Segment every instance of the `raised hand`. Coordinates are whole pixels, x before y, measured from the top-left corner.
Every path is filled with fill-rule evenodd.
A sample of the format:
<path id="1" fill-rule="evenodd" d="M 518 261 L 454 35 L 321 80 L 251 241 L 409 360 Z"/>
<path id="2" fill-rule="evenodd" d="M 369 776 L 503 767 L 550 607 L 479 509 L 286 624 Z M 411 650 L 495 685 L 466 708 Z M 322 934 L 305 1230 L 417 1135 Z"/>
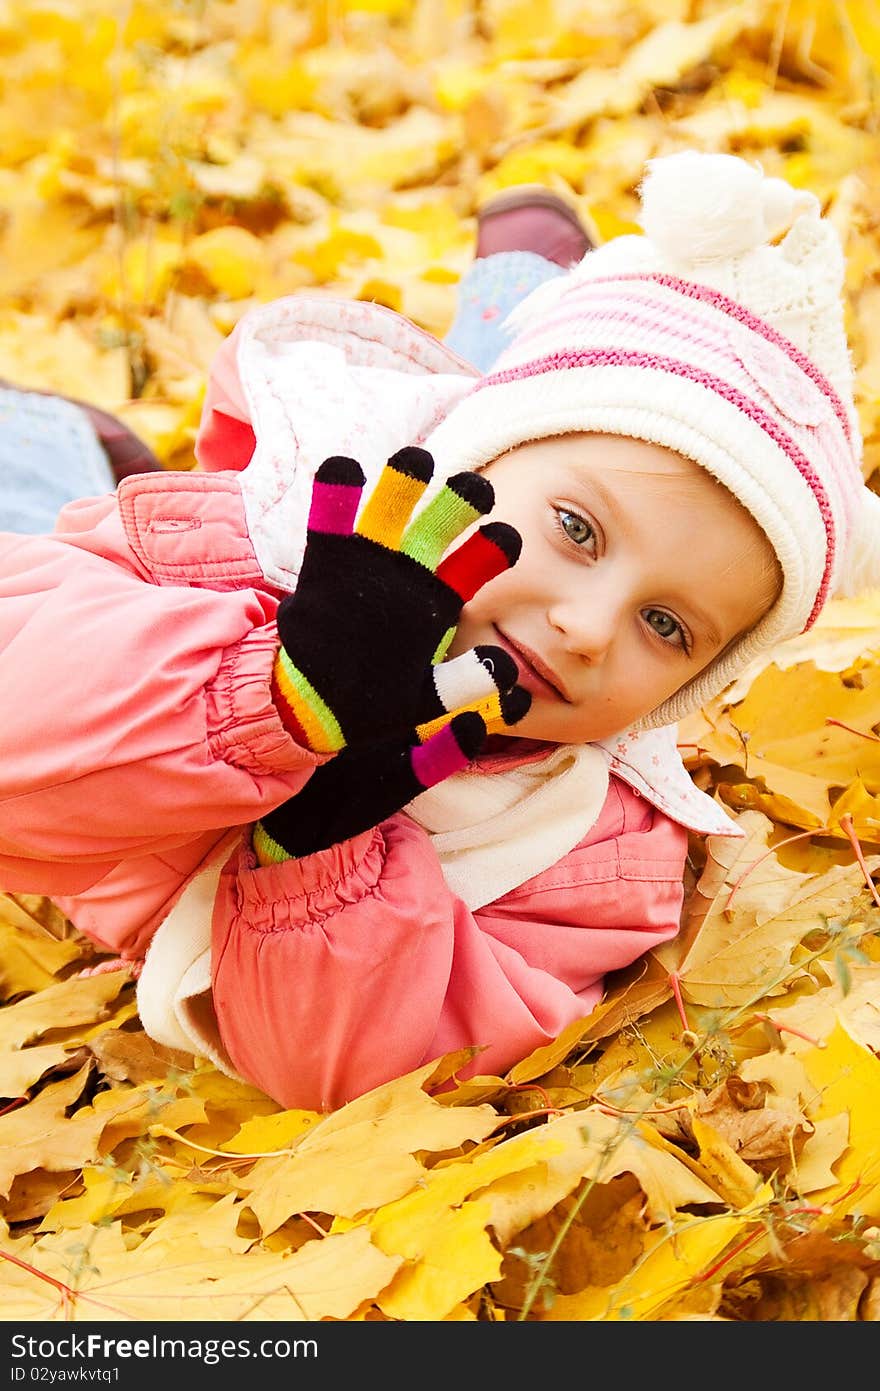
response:
<path id="1" fill-rule="evenodd" d="M 275 669 L 274 700 L 297 741 L 317 752 L 332 753 L 394 738 L 406 745 L 420 737 L 414 731 L 433 722 L 439 732 L 457 711 L 483 705 L 513 691 L 517 664 L 498 646 L 477 647 L 448 662 L 440 661 L 455 631 L 462 607 L 481 586 L 516 562 L 522 544 L 518 532 L 504 522 L 488 522 L 443 560 L 452 542 L 494 505 L 491 483 L 480 475 L 467 471 L 453 476 L 416 518 L 411 515 L 433 474 L 433 458 L 423 449 L 408 446 L 390 457 L 358 518 L 365 478 L 358 462 L 345 456 L 330 457 L 317 470 L 312 495 L 305 552 L 296 590 L 280 603 L 276 619 L 282 646 Z"/>
<path id="2" fill-rule="evenodd" d="M 363 502 L 364 474 L 356 460 L 341 455 L 327 459 L 316 473 L 308 524 L 306 549 L 296 590 L 279 605 L 277 620 L 282 646 L 275 672 L 275 701 L 299 743 L 334 757 L 315 769 L 301 792 L 262 819 L 254 829 L 254 848 L 262 864 L 312 853 L 349 838 L 391 816 L 420 793 L 468 765 L 483 748 L 488 732 L 508 730 L 526 714 L 532 698 L 517 682 L 517 663 L 499 646 L 478 646 L 450 661 L 442 660 L 455 631 L 463 605 L 487 582 L 517 562 L 521 545 L 519 533 L 505 522 L 487 522 L 453 551 L 449 546 L 494 505 L 494 493 L 487 479 L 468 471 L 453 476 L 418 515 L 412 515 L 433 474 L 433 459 L 425 450 L 410 446 L 390 457 L 367 501 Z"/>

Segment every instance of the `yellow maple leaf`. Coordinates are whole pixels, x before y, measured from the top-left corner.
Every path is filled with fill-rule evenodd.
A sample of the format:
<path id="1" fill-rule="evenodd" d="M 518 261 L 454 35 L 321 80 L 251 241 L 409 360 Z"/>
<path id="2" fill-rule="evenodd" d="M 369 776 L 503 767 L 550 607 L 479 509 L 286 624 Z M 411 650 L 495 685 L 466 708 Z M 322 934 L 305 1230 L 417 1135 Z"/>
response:
<path id="1" fill-rule="evenodd" d="M 112 410 L 130 396 L 130 364 L 125 350 L 117 346 L 103 348 L 85 325 L 67 321 L 56 323 L 46 315 L 36 314 L 25 316 L 13 312 L 0 317 L 0 376 L 20 386 L 52 390 Z"/>
<path id="2" fill-rule="evenodd" d="M 69 1049 L 63 1044 L 50 1044 L 0 1053 L 0 1096 L 16 1099 L 25 1096 L 44 1074 L 64 1061 Z"/>
<path id="3" fill-rule="evenodd" d="M 423 1321 L 445 1319 L 461 1301 L 485 1284 L 497 1279 L 501 1268 L 501 1256 L 486 1231 L 491 1209 L 486 1201 L 467 1201 L 454 1210 L 447 1208 L 438 1213 L 429 1233 L 423 1233 L 418 1245 L 418 1257 L 405 1263 L 376 1301 L 384 1313 L 393 1318 Z M 379 1240 L 380 1248 L 388 1252 L 388 1246 Z"/>
<path id="4" fill-rule="evenodd" d="M 287 1110 L 264 1116 L 247 1119 L 233 1137 L 223 1145 L 223 1150 L 234 1154 L 261 1155 L 289 1148 L 322 1120 L 320 1113 L 301 1110 Z"/>
<path id="5" fill-rule="evenodd" d="M 685 745 L 693 744 L 725 769 L 720 777 L 725 801 L 739 809 L 761 809 L 776 820 L 811 829 L 840 824 L 836 790 L 864 784 L 868 799 L 880 788 L 880 742 L 872 727 L 880 722 L 880 672 L 866 665 L 853 680 L 844 672 L 818 670 L 808 661 L 782 671 L 772 662 L 758 675 L 747 694 L 735 708 L 717 700 L 704 714 L 684 723 L 678 734 Z M 859 804 L 861 828 L 876 837 L 872 808 L 863 796 Z M 749 782 L 737 779 L 735 769 L 742 768 Z"/>
<path id="6" fill-rule="evenodd" d="M 262 241 L 243 227 L 231 225 L 212 229 L 195 238 L 187 247 L 181 259 L 182 264 L 197 267 L 205 276 L 213 288 L 231 299 L 242 299 L 260 292 L 263 288 L 265 265 L 265 253 Z"/>
<path id="7" fill-rule="evenodd" d="M 0 1050 L 21 1048 L 50 1031 L 57 1035 L 60 1030 L 73 1030 L 108 1016 L 107 1006 L 131 980 L 128 972 L 116 971 L 88 977 L 72 977 L 5 1007 L 0 1013 Z"/>
<path id="8" fill-rule="evenodd" d="M 833 1181 L 810 1192 L 810 1201 L 827 1207 L 827 1220 L 838 1220 L 851 1210 L 880 1216 L 880 1125 L 872 1098 L 880 1079 L 880 1060 L 849 1028 L 842 1010 L 839 984 L 787 1007 L 783 1004 L 773 1011 L 780 1021 L 795 1031 L 786 1033 L 786 1051 L 798 1063 L 803 1080 L 800 1084 L 807 1114 L 813 1123 L 834 1122 L 825 1132 L 825 1167 L 833 1167 Z M 862 984 L 862 998 L 870 998 L 875 990 L 876 967 L 871 966 Z M 752 1074 L 761 1070 L 760 1063 L 752 1063 Z M 841 1132 L 847 1143 L 840 1149 Z M 853 1015 L 858 1019 L 859 1010 L 856 1004 Z"/>
<path id="9" fill-rule="evenodd" d="M 861 777 L 857 776 L 832 803 L 829 812 L 829 824 L 840 833 L 844 817 L 849 822 L 859 842 L 877 845 L 880 840 L 880 793 L 873 793 L 869 791 Z"/>
<path id="10" fill-rule="evenodd" d="M 0 989 L 7 1000 L 25 993 L 34 993 L 54 983 L 57 973 L 81 954 L 81 944 L 71 939 L 59 941 L 7 897 L 0 899 Z"/>
<path id="11" fill-rule="evenodd" d="M 856 1042 L 841 1025 L 837 1025 L 825 1041 L 825 1048 L 808 1048 L 801 1056 L 810 1081 L 815 1089 L 815 1103 L 809 1113 L 822 1120 L 845 1114 L 849 1121 L 848 1149 L 837 1164 L 835 1184 L 811 1194 L 811 1202 L 827 1205 L 836 1220 L 853 1211 L 876 1218 L 880 1215 L 880 1118 L 873 1100 L 880 1085 L 880 1061 L 873 1053 Z"/>
<path id="12" fill-rule="evenodd" d="M 347 1317 L 365 1300 L 374 1297 L 395 1273 L 399 1263 L 373 1247 L 364 1228 L 315 1240 L 293 1254 L 205 1246 L 192 1230 L 168 1243 L 159 1229 L 130 1250 L 117 1223 L 103 1227 L 48 1234 L 28 1248 L 14 1247 L 14 1254 L 33 1269 L 4 1263 L 4 1311 L 12 1319 L 128 1321 L 303 1321 Z M 237 1215 L 231 1209 L 223 1214 L 226 1220 Z"/>
<path id="13" fill-rule="evenodd" d="M 165 1215 L 184 1211 L 190 1231 L 197 1227 L 201 1233 L 201 1220 L 216 1204 L 214 1195 L 227 1193 L 231 1190 L 225 1182 L 194 1181 L 172 1165 L 155 1163 L 153 1169 L 137 1175 L 126 1176 L 121 1168 L 109 1173 L 106 1168 L 84 1165 L 82 1171 L 82 1192 L 75 1196 L 59 1198 L 46 1212 L 40 1225 L 42 1232 L 69 1230 L 106 1223 L 111 1219 L 131 1213 L 149 1212 L 161 1215 L 157 1220 L 165 1220 Z"/>
<path id="14" fill-rule="evenodd" d="M 377 1210 L 368 1220 L 375 1242 L 382 1250 L 406 1257 L 406 1273 L 398 1276 L 378 1302 L 388 1314 L 418 1319 L 444 1317 L 457 1301 L 500 1274 L 500 1255 L 485 1229 L 489 1227 L 502 1247 L 517 1232 L 568 1195 L 584 1176 L 608 1178 L 632 1170 L 645 1191 L 648 1210 L 663 1220 L 679 1205 L 716 1200 L 714 1192 L 691 1173 L 678 1157 L 621 1130 L 620 1123 L 596 1111 L 564 1116 L 539 1129 L 511 1139 L 468 1159 L 451 1160 L 426 1174 L 418 1187 L 403 1197 Z M 622 1137 L 617 1145 L 608 1143 L 611 1136 Z"/>
<path id="15" fill-rule="evenodd" d="M 33 1101 L 0 1117 L 0 1193 L 7 1197 L 14 1177 L 37 1168 L 58 1171 L 77 1168 L 95 1158 L 97 1143 L 111 1114 L 98 1115 L 93 1108 L 85 1107 L 74 1117 L 67 1117 L 67 1109 L 77 1101 L 91 1069 L 86 1065 L 73 1075 L 46 1086 Z M 120 1109 L 128 1109 L 131 1103 L 129 1097 L 116 1098 Z"/>
<path id="16" fill-rule="evenodd" d="M 241 1185 L 265 1235 L 274 1230 L 295 1211 L 318 1211 L 355 1217 L 404 1193 L 424 1178 L 425 1168 L 414 1155 L 421 1151 L 433 1152 L 456 1148 L 467 1140 L 482 1140 L 498 1122 L 492 1107 L 447 1108 L 425 1094 L 421 1084 L 435 1071 L 431 1064 L 364 1094 L 323 1119 L 297 1145 L 293 1155 L 259 1160 Z"/>
<path id="17" fill-rule="evenodd" d="M 712 1185 L 730 1206 L 739 1208 L 746 1207 L 753 1199 L 761 1183 L 760 1176 L 751 1166 L 747 1164 L 718 1131 L 697 1114 L 693 1114 L 691 1121 L 694 1137 L 699 1147 L 699 1168 L 709 1179 Z"/>
<path id="18" fill-rule="evenodd" d="M 602 114 L 624 115 L 638 108 L 649 91 L 658 86 L 674 86 L 684 73 L 709 58 L 716 46 L 731 43 L 742 30 L 746 19 L 741 6 L 734 5 L 707 17 L 690 23 L 672 19 L 653 28 L 627 52 L 620 64 L 605 70 L 590 66 L 567 84 L 561 84 L 553 99 L 554 126 L 565 128 L 579 125 Z"/>

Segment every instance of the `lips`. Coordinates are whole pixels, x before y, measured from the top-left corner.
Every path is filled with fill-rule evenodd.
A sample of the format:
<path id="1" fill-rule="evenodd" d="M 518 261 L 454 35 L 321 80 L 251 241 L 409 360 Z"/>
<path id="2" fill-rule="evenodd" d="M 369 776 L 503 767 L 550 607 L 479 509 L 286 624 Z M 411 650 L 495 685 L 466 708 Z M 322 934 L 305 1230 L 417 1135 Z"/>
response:
<path id="1" fill-rule="evenodd" d="M 569 698 L 558 676 L 529 648 L 519 640 L 514 640 L 496 628 L 495 633 L 498 644 L 513 656 L 519 669 L 519 682 L 534 695 L 570 703 Z"/>

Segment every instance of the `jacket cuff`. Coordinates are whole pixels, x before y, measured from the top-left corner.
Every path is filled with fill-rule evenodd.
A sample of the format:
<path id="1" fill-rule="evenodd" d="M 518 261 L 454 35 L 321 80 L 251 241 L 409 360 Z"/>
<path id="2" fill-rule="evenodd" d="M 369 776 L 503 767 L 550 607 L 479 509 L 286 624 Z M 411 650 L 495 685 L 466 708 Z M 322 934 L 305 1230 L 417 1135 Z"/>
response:
<path id="1" fill-rule="evenodd" d="M 272 622 L 252 630 L 238 643 L 226 651 L 213 681 L 207 691 L 209 742 L 213 755 L 259 775 L 305 769 L 309 771 L 327 761 L 329 755 L 316 753 L 295 741 L 272 698 L 273 678 L 279 644 L 276 625 Z"/>
<path id="2" fill-rule="evenodd" d="M 360 833 L 348 840 L 309 855 L 262 866 L 258 863 L 249 835 L 244 837 L 238 850 L 238 861 L 235 867 L 236 887 L 242 917 L 256 923 L 273 915 L 280 905 L 296 901 L 317 907 L 319 916 L 324 916 L 331 902 L 337 906 L 350 903 L 371 893 L 380 879 L 385 856 L 385 839 L 380 825 Z"/>

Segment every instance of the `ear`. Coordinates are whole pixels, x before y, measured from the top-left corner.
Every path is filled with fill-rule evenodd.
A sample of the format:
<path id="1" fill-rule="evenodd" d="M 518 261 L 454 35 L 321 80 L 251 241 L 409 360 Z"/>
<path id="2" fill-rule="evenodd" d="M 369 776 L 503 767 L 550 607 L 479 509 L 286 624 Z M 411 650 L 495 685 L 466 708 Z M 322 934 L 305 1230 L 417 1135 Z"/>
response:
<path id="1" fill-rule="evenodd" d="M 858 505 L 858 511 L 854 530 L 841 574 L 834 591 L 835 597 L 854 597 L 868 590 L 880 588 L 880 496 L 865 486 Z"/>

